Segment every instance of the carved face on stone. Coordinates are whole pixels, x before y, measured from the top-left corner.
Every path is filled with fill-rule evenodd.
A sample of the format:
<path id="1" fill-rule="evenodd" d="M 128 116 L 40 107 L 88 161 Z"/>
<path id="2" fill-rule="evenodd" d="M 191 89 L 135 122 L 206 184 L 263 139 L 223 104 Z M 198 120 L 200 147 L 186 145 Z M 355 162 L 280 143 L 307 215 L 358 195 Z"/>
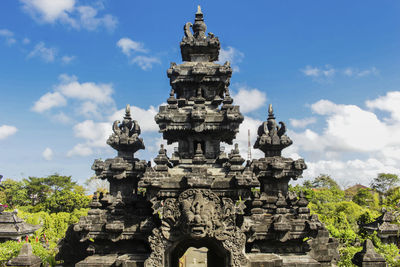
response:
<path id="1" fill-rule="evenodd" d="M 193 238 L 202 238 L 211 235 L 215 228 L 218 224 L 218 218 L 219 201 L 218 197 L 213 193 L 208 191 L 194 190 L 187 190 L 180 196 L 179 201 L 181 205 L 182 209 L 182 213 L 185 231 Z"/>

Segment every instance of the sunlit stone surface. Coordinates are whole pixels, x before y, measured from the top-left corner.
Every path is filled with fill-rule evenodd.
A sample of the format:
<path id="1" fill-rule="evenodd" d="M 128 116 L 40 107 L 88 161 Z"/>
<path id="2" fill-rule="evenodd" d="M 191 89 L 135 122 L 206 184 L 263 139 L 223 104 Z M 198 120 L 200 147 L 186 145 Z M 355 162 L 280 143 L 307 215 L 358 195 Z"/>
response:
<path id="1" fill-rule="evenodd" d="M 59 258 L 64 260 L 65 265 L 90 266 L 144 266 L 148 267 L 177 266 L 188 248 L 207 248 L 207 266 L 253 266 L 331 266 L 338 258 L 337 245 L 316 215 L 310 215 L 305 196 L 288 192 L 289 180 L 299 178 L 306 166 L 302 159 L 296 160 L 281 157 L 281 151 L 293 143 L 286 134 L 286 125 L 281 122 L 277 123 L 272 106 L 268 106 L 268 119 L 260 125 L 254 148 L 263 151 L 266 157 L 245 162 L 236 146 L 228 153 L 223 151 L 221 143 L 233 144 L 240 125 L 244 118 L 230 95 L 229 87 L 232 70 L 229 63 L 217 64 L 220 46 L 219 39 L 212 33 L 205 34 L 207 29 L 200 6 L 193 22 L 184 25 L 184 36 L 180 44 L 183 64 L 172 63 L 167 73 L 170 80 L 171 90 L 165 106 L 161 106 L 155 119 L 165 140 L 177 146 L 170 159 L 163 145 L 154 160 L 154 166 L 133 156 L 136 151 L 145 147 L 140 135 L 140 128 L 128 106 L 122 122 L 116 121 L 113 126 L 114 132 L 107 143 L 118 151 L 118 156 L 104 161 L 96 160 L 92 167 L 98 178 L 108 180 L 110 184 L 110 194 L 94 194 L 89 214 L 69 229 L 66 237 L 60 245 Z"/>

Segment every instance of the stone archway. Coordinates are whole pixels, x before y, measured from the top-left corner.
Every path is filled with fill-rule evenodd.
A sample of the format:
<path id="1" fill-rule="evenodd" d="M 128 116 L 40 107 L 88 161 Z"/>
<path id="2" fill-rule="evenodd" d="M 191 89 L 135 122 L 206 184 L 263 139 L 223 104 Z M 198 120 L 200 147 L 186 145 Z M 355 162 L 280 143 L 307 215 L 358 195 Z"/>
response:
<path id="1" fill-rule="evenodd" d="M 207 247 L 211 250 L 210 256 L 214 257 L 216 261 L 222 261 L 226 264 L 221 266 L 244 267 L 247 263 L 247 259 L 244 252 L 246 237 L 242 230 L 235 225 L 235 218 L 239 211 L 239 207 L 235 205 L 231 199 L 227 198 L 219 198 L 215 193 L 208 189 L 188 189 L 181 193 L 178 198 L 168 198 L 162 201 L 156 199 L 153 203 L 154 207 L 161 207 L 153 212 L 161 214 L 161 227 L 153 229 L 153 234 L 149 237 L 149 241 L 152 252 L 150 256 L 146 261 L 146 267 L 173 267 L 172 259 L 177 262 L 177 256 L 191 246 L 196 247 Z"/>
<path id="2" fill-rule="evenodd" d="M 179 242 L 171 249 L 167 252 L 166 259 L 168 259 L 169 267 L 179 267 L 178 263 L 183 254 L 187 251 L 187 249 L 191 247 L 198 248 L 206 247 L 208 249 L 207 256 L 207 267 L 225 267 L 229 266 L 230 260 L 230 254 L 227 250 L 223 248 L 223 247 L 220 241 L 209 239 L 203 239 L 199 240 L 191 239 L 186 239 Z"/>

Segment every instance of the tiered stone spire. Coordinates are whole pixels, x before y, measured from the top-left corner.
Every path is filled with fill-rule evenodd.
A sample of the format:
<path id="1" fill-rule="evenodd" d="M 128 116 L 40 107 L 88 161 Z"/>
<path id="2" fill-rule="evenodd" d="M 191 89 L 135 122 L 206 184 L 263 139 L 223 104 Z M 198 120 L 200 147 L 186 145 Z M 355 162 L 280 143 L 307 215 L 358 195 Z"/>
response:
<path id="1" fill-rule="evenodd" d="M 172 88 L 167 106 L 162 106 L 155 118 L 165 139 L 170 143 L 178 142 L 178 154 L 181 159 L 192 159 L 196 153 L 197 144 L 201 144 L 202 151 L 208 163 L 213 163 L 220 153 L 220 142 L 231 144 L 238 130 L 239 124 L 244 120 L 238 106 L 232 105 L 233 101 L 229 94 L 229 85 L 232 72 L 229 62 L 222 65 L 214 63 L 218 58 L 220 46 L 218 38 L 211 33 L 206 36 L 206 27 L 200 5 L 195 16 L 195 23 L 186 23 L 184 29 L 184 36 L 180 44 L 183 63 L 179 65 L 173 62 L 167 72 Z M 219 106 L 223 101 L 223 107 Z"/>
<path id="2" fill-rule="evenodd" d="M 281 156 L 281 151 L 293 142 L 285 135 L 286 127 L 282 121 L 277 125 L 271 104 L 268 111 L 268 118 L 259 128 L 255 147 L 263 151 L 266 157 L 245 162 L 236 143 L 229 154 L 224 153 L 221 142 L 232 144 L 243 118 L 238 106 L 234 105 L 228 89 L 232 72 L 229 61 L 222 65 L 216 63 L 220 47 L 219 39 L 210 32 L 207 36 L 203 13 L 199 7 L 195 15 L 194 23 L 185 23 L 184 36 L 180 44 L 183 64 L 172 63 L 167 73 L 170 80 L 171 90 L 166 105 L 161 106 L 155 118 L 164 139 L 169 144 L 177 144 L 172 157 L 168 157 L 163 144 L 154 160 L 155 166 L 132 157 L 135 152 L 144 147 L 137 122 L 132 120 L 128 105 L 123 122 L 115 121 L 113 127 L 114 132 L 107 142 L 118 151 L 118 156 L 104 161 L 96 160 L 92 167 L 98 177 L 110 181 L 110 194 L 95 195 L 88 216 L 83 218 L 69 231 L 60 251 L 63 258 L 79 267 L 98 265 L 107 266 L 129 266 L 164 267 L 177 266 L 179 259 L 189 246 L 205 247 L 209 249 L 208 261 L 210 266 L 233 267 L 258 266 L 329 266 L 337 257 L 336 244 L 317 217 L 310 214 L 305 196 L 288 191 L 289 180 L 299 178 L 306 167 L 303 159 L 295 160 Z"/>

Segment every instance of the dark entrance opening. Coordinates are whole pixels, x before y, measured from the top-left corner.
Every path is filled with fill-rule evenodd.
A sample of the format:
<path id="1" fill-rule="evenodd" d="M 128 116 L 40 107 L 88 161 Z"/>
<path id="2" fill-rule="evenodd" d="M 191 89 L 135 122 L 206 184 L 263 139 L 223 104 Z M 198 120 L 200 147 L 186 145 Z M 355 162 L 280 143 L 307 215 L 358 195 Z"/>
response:
<path id="1" fill-rule="evenodd" d="M 229 256 L 227 251 L 213 240 L 201 239 L 203 240 L 189 240 L 180 242 L 170 253 L 171 267 L 180 267 L 197 266 L 201 267 L 205 266 L 210 267 L 223 267 L 228 266 L 228 260 Z M 196 263 L 197 265 L 193 265 L 193 257 L 187 257 L 185 258 L 192 262 L 187 262 L 186 266 L 182 264 L 182 257 L 188 256 L 189 252 L 193 252 L 200 256 L 200 259 L 196 259 Z"/>
<path id="2" fill-rule="evenodd" d="M 207 260 L 207 255 L 208 249 L 204 247 L 200 248 L 189 247 L 183 255 L 179 260 L 179 267 L 190 267 L 194 266 L 199 267 L 207 267 L 208 259 Z"/>

